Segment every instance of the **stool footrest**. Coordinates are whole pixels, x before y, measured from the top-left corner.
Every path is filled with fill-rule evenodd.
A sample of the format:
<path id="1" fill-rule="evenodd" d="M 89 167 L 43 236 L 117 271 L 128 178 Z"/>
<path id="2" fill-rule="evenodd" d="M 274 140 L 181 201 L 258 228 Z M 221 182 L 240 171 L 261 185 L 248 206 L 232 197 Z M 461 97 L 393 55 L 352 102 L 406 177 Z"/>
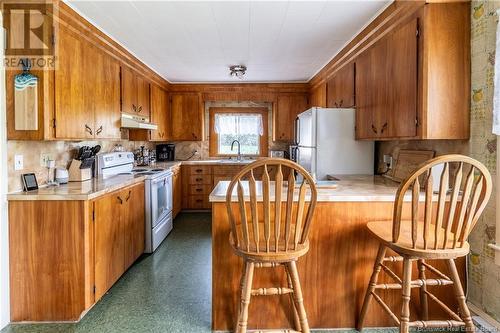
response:
<path id="1" fill-rule="evenodd" d="M 285 287 L 273 287 L 269 288 L 264 288 L 252 289 L 251 291 L 251 295 L 254 296 L 264 296 L 277 295 L 281 295 L 293 293 L 293 289 Z"/>
<path id="2" fill-rule="evenodd" d="M 267 330 L 249 330 L 246 332 L 257 333 L 300 333 L 302 332 L 290 329 L 271 329 Z"/>
<path id="3" fill-rule="evenodd" d="M 442 279 L 419 279 L 411 281 L 411 288 L 419 288 L 425 286 L 437 286 L 450 285 L 454 283 L 450 280 Z M 390 283 L 386 284 L 377 284 L 374 289 L 400 289 L 402 288 L 402 284 L 398 283 Z"/>
<path id="4" fill-rule="evenodd" d="M 428 321 L 417 321 L 409 322 L 409 326 L 411 327 L 424 328 L 449 328 L 458 327 L 462 327 L 466 324 L 462 321 L 450 320 L 432 320 Z"/>

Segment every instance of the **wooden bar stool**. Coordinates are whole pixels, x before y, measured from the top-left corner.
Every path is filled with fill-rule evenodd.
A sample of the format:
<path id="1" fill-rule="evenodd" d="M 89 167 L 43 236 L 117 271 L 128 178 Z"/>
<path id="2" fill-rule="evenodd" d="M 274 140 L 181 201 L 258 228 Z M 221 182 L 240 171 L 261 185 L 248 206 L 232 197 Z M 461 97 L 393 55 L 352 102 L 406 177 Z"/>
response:
<path id="1" fill-rule="evenodd" d="M 392 227 L 389 222 L 371 222 L 367 224 L 369 231 L 379 240 L 380 244 L 374 268 L 367 290 L 357 326 L 358 330 L 362 329 L 364 320 L 370 301 L 374 298 L 391 317 L 400 328 L 400 332 L 408 332 L 410 327 L 424 328 L 453 327 L 464 327 L 472 332 L 474 328 L 454 259 L 465 256 L 469 253 L 468 236 L 475 225 L 489 200 L 492 188 L 491 176 L 485 166 L 472 158 L 460 155 L 447 155 L 435 158 L 419 168 L 402 183 L 397 192 Z M 458 315 L 428 290 L 426 286 L 440 286 L 453 285 L 460 311 Z M 396 316 L 376 293 L 377 289 L 402 289 L 402 306 L 400 319 Z M 410 288 L 420 288 L 421 320 L 410 321 Z M 450 316 L 452 320 L 428 320 L 428 298 L 434 301 Z M 442 165 L 443 169 L 441 174 L 438 194 L 433 193 L 433 178 L 430 171 L 437 165 Z M 410 190 L 411 202 L 406 203 L 411 207 L 411 220 L 405 221 L 401 219 L 404 203 L 404 199 Z M 386 265 L 388 261 L 403 261 L 403 279 L 398 276 Z M 446 260 L 450 276 L 445 274 L 425 261 L 432 260 Z M 382 269 L 395 282 L 388 284 L 377 284 L 378 276 Z M 416 260 L 420 278 L 412 281 L 412 264 Z M 396 257 L 385 257 L 387 247 L 400 255 Z M 421 184 L 423 184 L 425 201 L 420 204 Z M 426 278 L 425 270 L 434 274 L 437 278 Z M 419 218 L 419 208 L 423 208 L 422 214 L 424 218 Z M 433 199 L 437 199 L 437 206 L 433 209 Z"/>
<path id="2" fill-rule="evenodd" d="M 296 263 L 297 259 L 309 251 L 308 234 L 317 199 L 317 191 L 313 180 L 306 170 L 297 164 L 288 160 L 273 158 L 266 158 L 257 161 L 244 168 L 234 177 L 229 186 L 226 197 L 226 202 L 229 219 L 231 224 L 230 243 L 235 253 L 244 259 L 244 270 L 241 281 L 241 299 L 235 332 L 242 333 L 247 331 L 248 312 L 251 296 L 266 296 L 290 294 L 294 308 L 295 330 L 285 330 L 281 332 L 310 332 L 303 300 Z M 288 285 L 275 287 L 252 289 L 254 269 L 263 267 L 272 268 L 284 267 L 288 280 Z M 295 191 L 296 184 L 295 171 L 305 179 Z M 276 169 L 275 181 L 271 182 L 268 169 Z M 237 190 L 238 202 L 232 202 L 232 196 L 235 186 Z M 262 183 L 256 181 L 255 175 L 262 173 Z M 249 196 L 244 196 L 244 188 L 248 185 Z M 258 197 L 257 190 L 260 186 L 262 191 L 262 197 Z M 283 173 L 290 171 L 285 183 Z M 262 203 L 262 207 L 257 206 L 259 198 Z"/>

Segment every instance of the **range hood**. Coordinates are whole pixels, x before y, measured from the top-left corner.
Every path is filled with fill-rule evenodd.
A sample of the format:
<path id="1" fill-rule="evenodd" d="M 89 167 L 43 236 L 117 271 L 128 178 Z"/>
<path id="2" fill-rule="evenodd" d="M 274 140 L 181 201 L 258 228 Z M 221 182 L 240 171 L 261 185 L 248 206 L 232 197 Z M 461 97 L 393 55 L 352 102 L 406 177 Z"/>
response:
<path id="1" fill-rule="evenodd" d="M 157 125 L 149 122 L 149 118 L 144 116 L 122 113 L 121 116 L 121 127 L 124 128 L 140 129 L 157 130 Z"/>

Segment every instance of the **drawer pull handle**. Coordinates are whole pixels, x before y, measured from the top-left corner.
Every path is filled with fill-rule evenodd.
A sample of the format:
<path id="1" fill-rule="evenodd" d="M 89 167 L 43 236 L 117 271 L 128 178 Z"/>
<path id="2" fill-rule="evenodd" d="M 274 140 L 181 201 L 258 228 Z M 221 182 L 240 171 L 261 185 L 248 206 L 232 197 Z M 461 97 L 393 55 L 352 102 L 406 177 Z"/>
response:
<path id="1" fill-rule="evenodd" d="M 203 200 L 201 199 L 197 199 L 196 202 L 203 202 Z"/>
<path id="2" fill-rule="evenodd" d="M 203 189 L 199 188 L 197 188 L 196 191 L 199 192 L 203 191 Z"/>
<path id="3" fill-rule="evenodd" d="M 196 169 L 195 171 L 199 173 L 203 171 L 203 169 Z"/>
<path id="4" fill-rule="evenodd" d="M 117 196 L 117 198 L 121 205 L 122 203 L 123 205 L 123 201 L 121 197 L 119 196 Z"/>
<path id="5" fill-rule="evenodd" d="M 196 178 L 196 181 L 202 181 L 204 179 L 200 178 Z"/>
<path id="6" fill-rule="evenodd" d="M 128 201 L 131 197 L 131 190 L 129 190 L 128 195 L 125 200 L 127 203 Z"/>

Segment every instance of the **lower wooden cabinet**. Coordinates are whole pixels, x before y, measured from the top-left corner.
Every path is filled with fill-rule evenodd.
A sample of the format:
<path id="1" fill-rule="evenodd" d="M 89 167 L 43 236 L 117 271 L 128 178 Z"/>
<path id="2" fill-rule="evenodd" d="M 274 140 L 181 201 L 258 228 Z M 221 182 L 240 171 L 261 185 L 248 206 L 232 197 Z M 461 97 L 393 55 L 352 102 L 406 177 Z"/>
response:
<path id="1" fill-rule="evenodd" d="M 9 201 L 9 244 L 11 321 L 77 321 L 116 281 L 126 270 L 144 251 L 145 222 L 144 209 L 144 183 L 138 183 L 92 200 L 59 200 Z"/>
<path id="2" fill-rule="evenodd" d="M 212 189 L 212 165 L 184 165 L 182 168 L 182 205 L 184 209 L 193 210 L 203 210 L 210 209 L 211 207 L 208 197 Z"/>
<path id="3" fill-rule="evenodd" d="M 175 218 L 181 210 L 182 208 L 182 186 L 181 167 L 179 166 L 172 170 L 173 172 L 173 218 Z"/>
<path id="4" fill-rule="evenodd" d="M 144 182 L 109 194 L 98 199 L 93 202 L 95 243 L 95 300 L 100 299 L 128 268 L 144 251 L 145 230 L 144 225 Z"/>

